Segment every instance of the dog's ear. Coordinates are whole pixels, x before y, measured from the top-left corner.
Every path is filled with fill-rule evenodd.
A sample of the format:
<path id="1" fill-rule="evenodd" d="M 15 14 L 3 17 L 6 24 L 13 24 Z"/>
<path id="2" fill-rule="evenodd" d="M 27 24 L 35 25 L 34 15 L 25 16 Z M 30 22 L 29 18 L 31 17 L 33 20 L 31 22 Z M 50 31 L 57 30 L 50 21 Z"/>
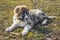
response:
<path id="1" fill-rule="evenodd" d="M 17 14 L 19 12 L 19 8 L 17 8 L 16 11 Z"/>
<path id="2" fill-rule="evenodd" d="M 14 14 L 16 14 L 20 12 L 24 13 L 28 12 L 28 9 L 26 5 L 18 5 L 20 6 L 16 6 L 14 10 Z"/>
<path id="3" fill-rule="evenodd" d="M 20 13 L 19 12 L 19 8 L 20 10 L 19 6 L 16 6 L 14 10 L 14 14 Z"/>

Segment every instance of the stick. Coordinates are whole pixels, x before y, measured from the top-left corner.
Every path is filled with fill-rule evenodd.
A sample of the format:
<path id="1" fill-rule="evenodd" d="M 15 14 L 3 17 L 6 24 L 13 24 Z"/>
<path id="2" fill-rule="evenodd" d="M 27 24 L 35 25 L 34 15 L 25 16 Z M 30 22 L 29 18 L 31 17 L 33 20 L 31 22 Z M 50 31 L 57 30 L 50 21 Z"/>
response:
<path id="1" fill-rule="evenodd" d="M 11 34 L 16 35 L 21 35 L 19 33 L 11 32 L 10 31 Z"/>

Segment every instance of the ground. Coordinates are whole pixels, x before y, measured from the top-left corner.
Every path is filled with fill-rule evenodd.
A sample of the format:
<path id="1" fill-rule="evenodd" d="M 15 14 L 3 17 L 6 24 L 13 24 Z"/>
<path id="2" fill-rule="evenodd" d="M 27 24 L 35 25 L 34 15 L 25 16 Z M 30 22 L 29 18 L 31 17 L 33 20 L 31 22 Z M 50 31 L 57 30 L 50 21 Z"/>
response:
<path id="1" fill-rule="evenodd" d="M 37 8 L 44 11 L 47 16 L 57 16 L 57 18 L 51 20 L 53 20 L 53 22 L 48 25 L 47 25 L 47 28 L 43 27 L 40 24 L 37 24 L 37 25 L 36 24 L 34 28 L 32 28 L 32 30 L 25 36 L 24 37 L 20 36 L 21 33 L 23 29 L 23 28 L 17 28 L 17 29 L 13 30 L 13 32 L 11 33 L 10 32 L 5 32 L 5 29 L 8 27 L 12 24 L 12 19 L 14 14 L 13 9 L 14 10 L 14 7 L 18 5 L 21 5 L 24 4 L 27 5 L 29 9 L 33 9 L 33 5 L 30 0 L 0 0 L 0 40 L 48 40 L 48 39 L 51 39 L 51 40 L 60 40 L 60 0 L 40 0 L 40 2 L 37 4 Z M 16 33 L 16 34 L 13 33 Z M 17 35 L 16 35 L 17 34 Z M 19 34 L 19 35 L 18 34 Z"/>

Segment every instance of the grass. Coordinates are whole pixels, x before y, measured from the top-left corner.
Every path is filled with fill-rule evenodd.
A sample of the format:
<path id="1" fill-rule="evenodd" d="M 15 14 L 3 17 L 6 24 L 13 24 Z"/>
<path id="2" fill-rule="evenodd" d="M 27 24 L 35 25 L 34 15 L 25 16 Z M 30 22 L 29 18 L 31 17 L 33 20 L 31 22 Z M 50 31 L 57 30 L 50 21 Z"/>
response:
<path id="1" fill-rule="evenodd" d="M 47 35 L 47 32 L 54 30 L 60 30 L 60 0 L 40 0 L 40 3 L 37 4 L 37 8 L 42 10 L 46 13 L 45 14 L 49 16 L 50 15 L 54 15 L 58 17 L 55 19 L 54 18 L 52 23 L 48 25 L 48 28 L 40 27 L 40 24 L 36 25 L 37 26 L 34 26 L 38 28 L 34 28 L 30 31 L 32 32 L 28 32 L 30 33 L 26 36 L 24 37 L 22 37 L 15 35 L 5 32 L 5 29 L 11 25 L 12 23 L 12 18 L 14 14 L 13 10 L 15 6 L 19 5 L 23 5 L 23 4 L 27 5 L 29 9 L 33 9 L 33 5 L 30 0 L 0 0 L 0 40 L 44 40 L 46 35 Z M 12 32 L 15 32 L 21 34 L 21 33 L 23 29 L 24 28 L 20 28 L 16 29 Z M 60 34 L 59 33 L 59 35 L 60 35 Z"/>

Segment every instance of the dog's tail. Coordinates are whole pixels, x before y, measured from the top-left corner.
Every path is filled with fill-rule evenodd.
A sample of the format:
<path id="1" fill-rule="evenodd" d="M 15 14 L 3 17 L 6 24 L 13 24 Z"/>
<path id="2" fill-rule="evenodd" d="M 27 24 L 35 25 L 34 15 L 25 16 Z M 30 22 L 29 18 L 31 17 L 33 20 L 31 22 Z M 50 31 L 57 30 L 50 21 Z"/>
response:
<path id="1" fill-rule="evenodd" d="M 53 19 L 57 18 L 57 16 L 48 16 L 48 18 Z"/>

